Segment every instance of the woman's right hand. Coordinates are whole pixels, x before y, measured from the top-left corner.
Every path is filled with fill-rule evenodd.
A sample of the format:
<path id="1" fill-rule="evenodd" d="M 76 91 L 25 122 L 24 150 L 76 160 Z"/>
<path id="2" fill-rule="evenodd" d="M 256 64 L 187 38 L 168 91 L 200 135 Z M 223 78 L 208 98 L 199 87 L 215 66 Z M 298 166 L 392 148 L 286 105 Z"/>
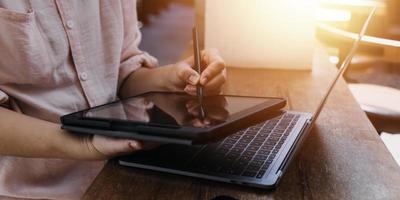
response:
<path id="1" fill-rule="evenodd" d="M 137 151 L 143 149 L 143 143 L 135 140 L 129 139 L 125 139 L 115 138 L 98 135 L 88 136 L 83 137 L 83 144 L 88 151 L 89 151 L 89 155 L 90 159 L 97 160 L 103 160 L 118 156 L 132 153 Z"/>

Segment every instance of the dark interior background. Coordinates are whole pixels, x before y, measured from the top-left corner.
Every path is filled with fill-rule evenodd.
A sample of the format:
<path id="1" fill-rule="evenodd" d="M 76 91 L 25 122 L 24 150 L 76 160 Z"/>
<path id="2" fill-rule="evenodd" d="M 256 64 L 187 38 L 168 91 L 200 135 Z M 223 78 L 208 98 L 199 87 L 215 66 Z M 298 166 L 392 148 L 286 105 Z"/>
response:
<path id="1" fill-rule="evenodd" d="M 188 49 L 191 39 L 191 30 L 195 21 L 195 17 L 194 0 L 138 0 L 138 18 L 143 23 L 143 27 L 141 28 L 142 36 L 142 42 L 140 46 L 141 49 L 148 52 L 159 60 L 160 65 L 164 65 L 174 63 L 182 58 L 182 54 Z"/>

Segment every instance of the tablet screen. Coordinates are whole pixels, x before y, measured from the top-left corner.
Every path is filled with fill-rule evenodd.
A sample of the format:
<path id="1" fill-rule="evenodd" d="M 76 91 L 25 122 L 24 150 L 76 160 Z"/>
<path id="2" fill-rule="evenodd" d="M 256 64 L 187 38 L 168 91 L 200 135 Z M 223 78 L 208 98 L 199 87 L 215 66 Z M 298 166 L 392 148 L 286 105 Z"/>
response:
<path id="1" fill-rule="evenodd" d="M 153 124 L 179 127 L 183 126 L 188 127 L 208 127 L 228 121 L 233 120 L 243 112 L 259 105 L 271 104 L 272 105 L 276 103 L 278 99 L 268 98 L 242 97 L 234 96 L 218 96 L 204 97 L 199 103 L 198 98 L 181 93 L 148 93 L 143 95 L 130 98 L 94 108 L 84 112 L 82 117 L 90 118 L 127 121 L 142 124 Z"/>

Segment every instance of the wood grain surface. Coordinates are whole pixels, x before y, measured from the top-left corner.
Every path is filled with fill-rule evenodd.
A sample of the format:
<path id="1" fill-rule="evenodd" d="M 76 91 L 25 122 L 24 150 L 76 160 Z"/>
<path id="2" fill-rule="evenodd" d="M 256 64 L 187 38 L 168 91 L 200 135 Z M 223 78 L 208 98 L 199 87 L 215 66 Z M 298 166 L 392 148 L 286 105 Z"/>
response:
<path id="1" fill-rule="evenodd" d="M 341 79 L 335 88 L 308 138 L 287 171 L 276 191 L 268 191 L 187 177 L 154 172 L 119 166 L 116 161 L 109 161 L 105 167 L 85 194 L 84 199 L 212 199 L 221 195 L 225 195 L 240 199 L 400 199 L 400 169 L 382 142 L 371 124 L 350 93 L 345 82 Z M 336 73 L 335 67 L 328 62 L 327 56 L 320 52 L 315 55 L 313 71 L 293 71 L 229 68 L 228 73 L 228 82 L 225 87 L 224 92 L 228 94 L 284 97 L 288 99 L 287 109 L 299 111 L 311 112 L 315 110 L 329 83 Z"/>

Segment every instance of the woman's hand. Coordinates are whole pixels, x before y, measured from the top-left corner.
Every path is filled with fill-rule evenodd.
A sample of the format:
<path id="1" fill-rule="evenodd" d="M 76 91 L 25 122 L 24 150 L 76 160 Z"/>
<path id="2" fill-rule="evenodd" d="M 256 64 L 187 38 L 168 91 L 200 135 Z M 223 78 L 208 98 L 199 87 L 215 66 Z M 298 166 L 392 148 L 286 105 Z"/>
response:
<path id="1" fill-rule="evenodd" d="M 196 127 L 203 127 L 225 121 L 229 117 L 229 113 L 226 108 L 227 107 L 227 103 L 226 99 L 222 96 L 216 96 L 214 97 L 209 97 L 204 100 L 200 106 L 199 102 L 195 99 L 190 100 L 186 103 L 186 107 L 188 114 L 192 117 L 188 119 L 190 119 L 190 123 Z M 204 116 L 201 115 L 201 112 L 203 112 Z"/>
<path id="2" fill-rule="evenodd" d="M 200 76 L 194 68 L 194 63 L 193 56 L 175 64 L 171 66 L 172 75 L 170 76 L 170 80 L 171 90 L 177 91 L 181 91 L 183 90 L 187 93 L 191 95 L 196 95 L 196 85 L 199 84 L 203 86 L 203 90 L 205 95 L 215 95 L 220 94 L 222 85 L 226 82 L 226 73 L 225 64 L 219 53 L 217 49 L 209 49 L 201 52 L 201 56 L 203 67 L 201 75 Z"/>
<path id="3" fill-rule="evenodd" d="M 135 140 L 131 140 L 125 139 L 114 138 L 98 135 L 88 136 L 82 137 L 84 147 L 88 151 L 90 160 L 103 160 L 111 158 L 117 156 L 128 154 L 143 149 L 143 144 Z"/>

